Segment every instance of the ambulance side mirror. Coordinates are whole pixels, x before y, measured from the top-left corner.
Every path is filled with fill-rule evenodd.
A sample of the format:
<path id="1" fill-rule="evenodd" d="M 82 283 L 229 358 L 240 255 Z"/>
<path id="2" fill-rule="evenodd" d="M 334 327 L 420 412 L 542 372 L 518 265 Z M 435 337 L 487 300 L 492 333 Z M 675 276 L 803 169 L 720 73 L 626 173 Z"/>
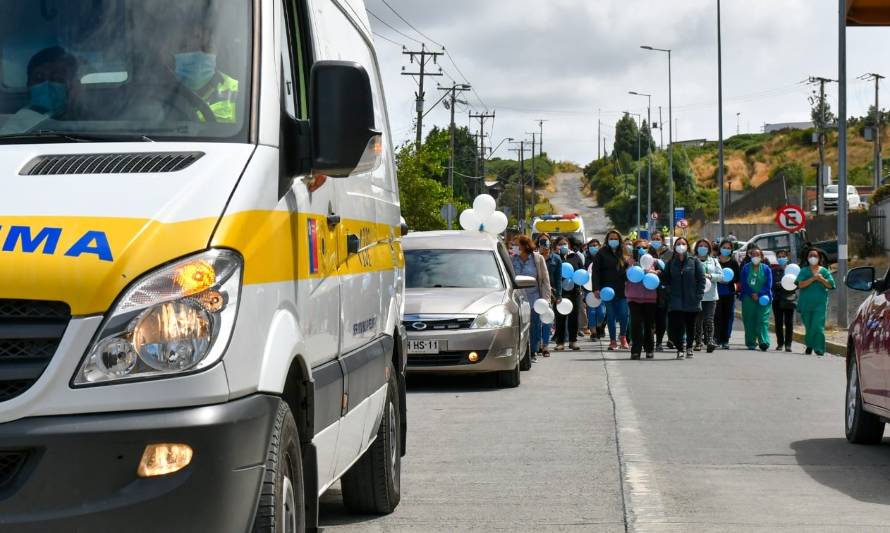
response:
<path id="1" fill-rule="evenodd" d="M 358 63 L 346 61 L 318 61 L 311 69 L 309 101 L 312 144 L 312 172 L 333 177 L 346 177 L 368 164 L 369 155 L 372 160 L 380 148 L 381 133 L 375 129 L 374 102 L 370 79 L 364 67 Z"/>

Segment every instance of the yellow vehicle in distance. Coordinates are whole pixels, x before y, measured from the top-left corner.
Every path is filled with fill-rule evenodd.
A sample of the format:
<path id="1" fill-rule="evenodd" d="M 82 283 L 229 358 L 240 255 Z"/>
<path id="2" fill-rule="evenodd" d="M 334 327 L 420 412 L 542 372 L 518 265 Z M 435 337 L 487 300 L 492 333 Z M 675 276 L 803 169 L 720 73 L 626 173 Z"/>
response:
<path id="1" fill-rule="evenodd" d="M 554 238 L 563 237 L 574 238 L 583 243 L 587 241 L 583 218 L 577 214 L 564 214 L 562 215 L 545 215 L 535 218 L 532 223 L 533 239 L 537 239 L 539 235 L 547 234 Z"/>

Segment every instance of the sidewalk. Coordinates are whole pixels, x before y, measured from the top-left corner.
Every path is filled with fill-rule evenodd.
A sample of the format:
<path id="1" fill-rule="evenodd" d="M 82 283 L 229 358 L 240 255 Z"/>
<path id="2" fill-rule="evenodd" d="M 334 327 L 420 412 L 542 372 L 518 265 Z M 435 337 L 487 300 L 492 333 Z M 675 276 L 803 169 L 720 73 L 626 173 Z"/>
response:
<path id="1" fill-rule="evenodd" d="M 847 346 L 848 330 L 837 327 L 829 317 L 829 319 L 825 333 L 826 337 L 826 347 L 827 353 L 845 358 L 847 354 Z M 799 317 L 795 311 L 794 334 L 794 341 L 803 344 L 805 337 L 805 332 L 803 326 L 799 322 Z M 771 314 L 770 327 L 770 331 L 775 333 L 775 323 Z M 738 307 L 736 310 L 736 318 L 741 321 L 741 311 Z M 771 339 L 775 342 L 775 337 Z"/>

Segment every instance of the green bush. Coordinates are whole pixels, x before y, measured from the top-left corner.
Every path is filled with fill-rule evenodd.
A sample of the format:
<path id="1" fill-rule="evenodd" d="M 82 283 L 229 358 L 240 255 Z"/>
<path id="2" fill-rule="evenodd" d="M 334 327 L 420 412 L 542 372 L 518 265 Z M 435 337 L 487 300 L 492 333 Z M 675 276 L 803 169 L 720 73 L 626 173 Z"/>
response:
<path id="1" fill-rule="evenodd" d="M 886 184 L 877 189 L 873 195 L 870 201 L 871 205 L 875 205 L 889 198 L 890 198 L 890 184 Z"/>

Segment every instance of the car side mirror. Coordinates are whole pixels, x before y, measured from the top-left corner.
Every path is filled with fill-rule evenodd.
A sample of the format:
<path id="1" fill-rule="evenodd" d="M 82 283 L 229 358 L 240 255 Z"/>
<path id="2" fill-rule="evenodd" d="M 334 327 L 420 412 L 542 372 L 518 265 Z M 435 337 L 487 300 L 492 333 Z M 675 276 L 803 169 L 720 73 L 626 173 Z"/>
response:
<path id="1" fill-rule="evenodd" d="M 875 288 L 876 288 L 875 275 L 875 269 L 872 267 L 859 267 L 849 271 L 846 277 L 845 283 L 849 288 L 854 290 L 868 292 Z"/>
<path id="2" fill-rule="evenodd" d="M 378 165 L 382 150 L 382 137 L 380 131 L 375 129 L 374 102 L 370 79 L 364 67 L 358 63 L 346 61 L 320 61 L 315 63 L 311 70 L 309 100 L 312 143 L 312 172 L 333 177 L 347 177 L 357 171 L 370 171 Z"/>
<path id="3" fill-rule="evenodd" d="M 537 287 L 537 280 L 533 277 L 520 275 L 515 277 L 515 284 L 517 288 L 522 289 L 529 289 Z"/>

